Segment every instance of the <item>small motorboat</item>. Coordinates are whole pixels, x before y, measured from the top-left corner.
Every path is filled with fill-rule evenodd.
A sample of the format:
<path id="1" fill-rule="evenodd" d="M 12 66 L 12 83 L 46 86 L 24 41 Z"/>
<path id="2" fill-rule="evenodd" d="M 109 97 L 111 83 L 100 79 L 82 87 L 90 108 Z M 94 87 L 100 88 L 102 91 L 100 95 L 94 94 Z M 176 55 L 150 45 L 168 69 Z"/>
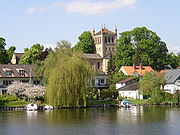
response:
<path id="1" fill-rule="evenodd" d="M 125 100 L 122 100 L 120 105 L 118 106 L 120 107 L 125 108 L 129 108 L 133 105 L 129 102 L 131 101 L 127 99 L 123 99 Z"/>
<path id="2" fill-rule="evenodd" d="M 29 103 L 31 104 L 26 105 L 26 110 L 29 111 L 33 111 L 38 109 L 38 108 L 37 104 L 33 103 Z"/>
<path id="3" fill-rule="evenodd" d="M 52 110 L 53 108 L 53 107 L 49 105 L 45 105 L 44 108 L 44 110 Z"/>

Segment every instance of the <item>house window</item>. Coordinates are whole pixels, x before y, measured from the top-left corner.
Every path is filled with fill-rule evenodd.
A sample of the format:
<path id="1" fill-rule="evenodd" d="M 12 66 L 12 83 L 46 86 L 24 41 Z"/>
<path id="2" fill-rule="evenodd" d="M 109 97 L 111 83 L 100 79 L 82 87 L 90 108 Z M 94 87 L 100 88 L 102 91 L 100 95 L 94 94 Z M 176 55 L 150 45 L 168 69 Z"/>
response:
<path id="1" fill-rule="evenodd" d="M 113 44 L 114 42 L 114 37 L 111 38 L 112 42 Z"/>
<path id="2" fill-rule="evenodd" d="M 7 90 L 6 89 L 2 89 L 2 95 L 7 94 Z"/>
<path id="3" fill-rule="evenodd" d="M 105 80 L 104 82 L 104 79 L 99 79 L 98 82 L 100 84 L 104 84 Z"/>
<path id="4" fill-rule="evenodd" d="M 28 80 L 21 80 L 20 82 L 24 83 L 28 83 L 30 81 Z"/>
<path id="5" fill-rule="evenodd" d="M 5 71 L 6 76 L 11 77 L 12 75 L 12 71 Z"/>
<path id="6" fill-rule="evenodd" d="M 39 85 L 40 84 L 40 80 L 34 80 L 33 83 L 35 85 Z"/>
<path id="7" fill-rule="evenodd" d="M 108 38 L 108 43 L 110 43 L 110 35 Z"/>
<path id="8" fill-rule="evenodd" d="M 12 84 L 12 80 L 3 80 L 3 84 L 4 86 L 8 86 L 8 85 Z"/>
<path id="9" fill-rule="evenodd" d="M 107 37 L 105 35 L 105 43 L 107 43 Z"/>
<path id="10" fill-rule="evenodd" d="M 25 70 L 19 70 L 19 74 L 21 77 L 25 77 Z"/>

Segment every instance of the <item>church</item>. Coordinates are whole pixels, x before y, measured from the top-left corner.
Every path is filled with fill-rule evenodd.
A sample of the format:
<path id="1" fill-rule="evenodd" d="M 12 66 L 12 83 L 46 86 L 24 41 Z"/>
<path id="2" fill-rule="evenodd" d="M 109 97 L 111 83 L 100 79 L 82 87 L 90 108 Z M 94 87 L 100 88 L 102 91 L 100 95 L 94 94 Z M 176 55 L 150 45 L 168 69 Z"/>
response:
<path id="1" fill-rule="evenodd" d="M 107 82 L 107 68 L 108 62 L 110 58 L 110 54 L 113 54 L 115 50 L 116 43 L 117 37 L 117 29 L 115 25 L 114 32 L 109 30 L 105 27 L 102 27 L 100 31 L 96 32 L 94 29 L 92 33 L 93 36 L 95 48 L 95 53 L 93 54 L 85 54 L 85 56 L 90 63 L 93 68 L 95 69 L 96 73 L 96 75 L 93 81 L 93 86 L 96 88 L 106 88 L 108 87 Z"/>

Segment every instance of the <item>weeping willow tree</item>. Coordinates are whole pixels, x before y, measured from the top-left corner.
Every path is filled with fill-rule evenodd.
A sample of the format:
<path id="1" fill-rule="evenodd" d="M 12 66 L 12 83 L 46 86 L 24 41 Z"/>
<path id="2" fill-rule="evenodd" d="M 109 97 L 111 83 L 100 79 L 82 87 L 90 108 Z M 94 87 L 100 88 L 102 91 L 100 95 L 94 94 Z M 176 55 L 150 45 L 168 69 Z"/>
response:
<path id="1" fill-rule="evenodd" d="M 72 48 L 66 43 L 66 45 L 59 43 L 58 42 L 58 47 L 56 48 L 54 52 L 50 53 L 49 55 L 45 61 L 44 66 L 42 67 L 44 71 L 44 76 L 47 82 L 46 91 L 46 97 L 49 103 L 50 104 L 54 106 L 61 105 L 59 106 L 69 107 L 73 107 L 86 106 L 86 99 L 88 83 L 91 79 L 93 74 L 93 70 L 92 69 L 83 56 L 83 54 L 77 52 L 73 52 Z"/>

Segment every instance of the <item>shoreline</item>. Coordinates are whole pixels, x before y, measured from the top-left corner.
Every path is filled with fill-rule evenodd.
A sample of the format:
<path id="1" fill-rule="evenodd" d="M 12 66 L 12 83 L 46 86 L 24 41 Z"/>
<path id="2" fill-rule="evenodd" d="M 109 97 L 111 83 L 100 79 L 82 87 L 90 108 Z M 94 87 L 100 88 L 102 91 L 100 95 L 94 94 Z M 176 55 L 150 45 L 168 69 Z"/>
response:
<path id="1" fill-rule="evenodd" d="M 92 105 L 84 107 L 83 106 L 81 107 L 64 107 L 58 106 L 53 108 L 55 109 L 52 110 L 59 109 L 73 109 L 88 108 L 98 108 L 109 107 L 120 108 L 119 105 L 120 104 L 109 105 L 103 104 L 105 105 Z M 180 103 L 166 103 L 164 104 L 134 104 L 131 106 L 180 106 Z M 0 111 L 11 111 L 22 110 L 26 110 L 26 106 L 18 106 L 16 107 L 0 107 Z M 45 106 L 38 106 L 38 110 L 44 110 L 43 107 Z"/>

